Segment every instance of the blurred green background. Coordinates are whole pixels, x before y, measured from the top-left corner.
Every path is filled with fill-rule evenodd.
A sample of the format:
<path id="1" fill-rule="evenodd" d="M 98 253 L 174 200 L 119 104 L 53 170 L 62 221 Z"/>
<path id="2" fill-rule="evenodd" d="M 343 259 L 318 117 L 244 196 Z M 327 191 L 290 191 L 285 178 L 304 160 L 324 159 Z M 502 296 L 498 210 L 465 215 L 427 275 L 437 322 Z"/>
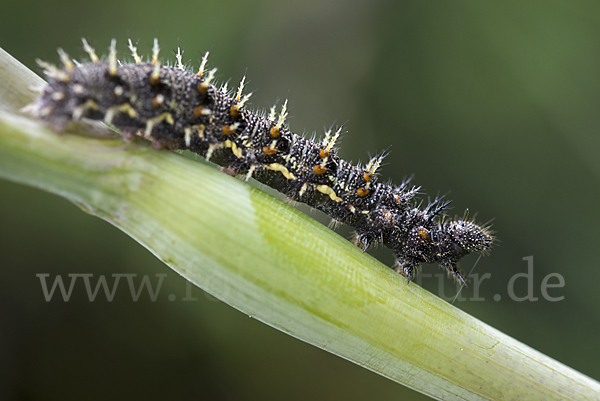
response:
<path id="1" fill-rule="evenodd" d="M 454 215 L 469 209 L 481 223 L 492 219 L 500 244 L 478 264 L 475 273 L 492 275 L 479 286 L 479 302 L 470 286 L 456 306 L 546 354 L 594 378 L 600 379 L 600 351 L 597 340 L 600 321 L 598 243 L 600 157 L 600 2 L 512 1 L 499 2 L 359 1 L 135 1 L 4 0 L 0 17 L 0 46 L 38 73 L 35 58 L 59 62 L 55 49 L 60 46 L 80 60 L 84 55 L 79 38 L 85 36 L 99 53 L 105 54 L 111 38 L 118 38 L 120 55 L 126 56 L 125 39 L 139 40 L 139 50 L 148 55 L 154 37 L 160 38 L 163 58 L 172 59 L 178 43 L 185 49 L 184 57 L 194 68 L 205 51 L 211 50 L 210 65 L 218 67 L 220 83 L 230 79 L 233 87 L 247 71 L 253 107 L 263 109 L 289 96 L 292 130 L 311 134 L 336 123 L 345 125 L 341 156 L 356 162 L 389 147 L 391 153 L 381 174 L 397 183 L 410 174 L 431 195 L 450 192 Z M 422 400 L 428 398 L 277 331 L 242 314 L 195 288 L 188 294 L 185 281 L 120 231 L 60 198 L 2 180 L 0 184 L 0 259 L 3 275 L 0 286 L 0 399 L 28 400 L 91 399 L 173 399 L 242 400 L 269 399 Z M 80 280 L 67 303 L 57 295 L 46 303 L 37 273 L 54 276 L 82 273 L 105 275 L 112 284 L 112 274 L 137 274 L 136 287 L 147 274 L 156 286 L 156 274 L 166 274 L 158 298 L 152 303 L 146 290 L 135 303 L 123 278 L 112 303 L 101 294 L 91 303 Z M 533 301 L 513 301 L 507 291 L 511 276 L 528 270 L 524 257 L 534 256 Z M 448 298 L 457 293 L 451 280 L 444 278 L 440 288 L 440 268 L 426 265 L 421 285 Z M 549 289 L 550 296 L 565 298 L 557 303 L 545 300 L 539 290 L 544 277 L 552 272 L 564 276 L 565 287 Z M 529 286 L 524 278 L 516 280 L 515 295 L 525 296 Z M 372 253 L 389 266 L 394 261 L 388 250 L 377 250 Z M 461 265 L 467 273 L 477 258 L 469 257 Z M 327 224 L 327 217 L 314 212 L 314 217 Z M 339 234 L 349 237 L 350 231 L 342 227 Z M 198 300 L 182 301 L 189 294 Z"/>

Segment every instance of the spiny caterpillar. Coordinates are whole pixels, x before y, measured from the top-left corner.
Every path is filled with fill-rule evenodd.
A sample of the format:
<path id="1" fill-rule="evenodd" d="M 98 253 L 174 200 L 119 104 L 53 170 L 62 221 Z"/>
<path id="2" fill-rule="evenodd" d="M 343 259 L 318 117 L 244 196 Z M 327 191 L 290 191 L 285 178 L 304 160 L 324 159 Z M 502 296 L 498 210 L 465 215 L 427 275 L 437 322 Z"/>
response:
<path id="1" fill-rule="evenodd" d="M 101 60 L 90 45 L 83 39 L 84 50 L 89 54 L 91 62 L 82 64 L 72 61 L 63 50 L 58 50 L 64 69 L 38 60 L 50 80 L 40 97 L 26 109 L 58 131 L 63 130 L 69 121 L 84 118 L 102 120 L 119 128 L 126 139 L 137 134 L 152 140 L 154 147 L 176 150 L 187 149 L 221 166 L 223 171 L 233 176 L 251 177 L 283 193 L 291 200 L 304 203 L 329 215 L 333 220 L 353 227 L 356 232 L 355 243 L 365 251 L 372 243 L 382 243 L 393 251 L 397 260 L 394 270 L 405 276 L 410 284 L 416 268 L 422 263 L 437 263 L 465 284 L 464 279 L 457 266 L 459 259 L 472 252 L 487 253 L 495 240 L 488 226 L 481 226 L 466 218 L 451 220 L 443 212 L 450 202 L 437 197 L 421 210 L 414 199 L 421 187 L 411 186 L 408 179 L 398 186 L 379 183 L 377 173 L 385 154 L 372 158 L 366 166 L 351 164 L 339 158 L 335 144 L 342 129 L 327 131 L 324 139 L 319 143 L 293 133 L 285 125 L 287 100 L 277 117 L 274 105 L 267 116 L 244 108 L 251 94 L 243 95 L 244 78 L 233 96 L 229 95 L 227 89 L 212 85 L 216 70 L 205 70 L 208 53 L 203 57 L 198 73 L 187 71 L 181 61 L 181 51 L 177 53 L 176 67 L 162 66 L 159 60 L 159 46 L 155 38 L 151 62 L 143 62 L 130 40 L 128 45 L 135 63 L 121 65 L 117 59 L 116 40 L 112 40 L 107 61 Z"/>

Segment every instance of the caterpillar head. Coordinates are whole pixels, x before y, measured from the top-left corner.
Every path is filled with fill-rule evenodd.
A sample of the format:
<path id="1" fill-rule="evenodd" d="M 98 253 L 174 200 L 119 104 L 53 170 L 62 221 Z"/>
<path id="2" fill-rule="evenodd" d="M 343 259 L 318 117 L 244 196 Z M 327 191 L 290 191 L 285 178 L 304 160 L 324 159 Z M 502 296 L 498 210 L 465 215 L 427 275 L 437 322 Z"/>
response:
<path id="1" fill-rule="evenodd" d="M 446 231 L 449 235 L 453 243 L 460 247 L 468 253 L 475 252 L 485 253 L 489 251 L 494 241 L 494 238 L 488 226 L 479 226 L 472 221 L 464 220 L 457 220 L 449 223 L 446 227 Z"/>

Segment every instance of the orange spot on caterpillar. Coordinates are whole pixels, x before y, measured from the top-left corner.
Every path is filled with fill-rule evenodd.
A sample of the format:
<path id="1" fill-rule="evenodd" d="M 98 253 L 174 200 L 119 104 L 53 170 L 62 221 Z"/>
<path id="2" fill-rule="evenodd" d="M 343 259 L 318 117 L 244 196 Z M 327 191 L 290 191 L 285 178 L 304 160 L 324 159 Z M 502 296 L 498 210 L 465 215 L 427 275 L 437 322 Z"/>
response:
<path id="1" fill-rule="evenodd" d="M 363 176 L 363 177 L 366 182 L 370 182 L 373 178 L 373 174 L 369 173 L 370 172 L 365 172 Z"/>
<path id="2" fill-rule="evenodd" d="M 319 156 L 324 159 L 328 157 L 330 152 L 329 151 L 325 149 L 321 149 L 319 153 Z"/>
<path id="3" fill-rule="evenodd" d="M 206 94 L 208 85 L 205 85 L 203 81 L 201 82 L 199 82 L 197 86 L 198 91 L 203 94 Z"/>
<path id="4" fill-rule="evenodd" d="M 263 153 L 270 156 L 273 155 L 277 153 L 277 148 L 272 146 L 265 146 L 263 149 Z"/>
<path id="5" fill-rule="evenodd" d="M 150 77 L 149 80 L 150 84 L 154 86 L 158 85 L 160 82 L 159 76 L 158 75 L 153 73 Z"/>
<path id="6" fill-rule="evenodd" d="M 222 130 L 223 134 L 228 135 L 235 133 L 237 127 L 236 127 L 233 125 L 224 125 L 222 128 Z"/>
<path id="7" fill-rule="evenodd" d="M 193 114 L 197 117 L 202 117 L 204 115 L 203 112 L 205 109 L 205 107 L 203 106 L 198 106 L 194 109 Z"/>
<path id="8" fill-rule="evenodd" d="M 230 107 L 230 115 L 234 117 L 238 116 L 239 114 L 239 110 L 236 104 L 235 104 Z"/>
<path id="9" fill-rule="evenodd" d="M 313 167 L 313 172 L 318 175 L 324 174 L 327 170 L 327 169 L 325 166 L 318 164 Z"/>
<path id="10" fill-rule="evenodd" d="M 362 187 L 357 190 L 357 192 L 358 196 L 363 197 L 367 195 L 370 191 L 370 190 L 363 187 Z"/>
<path id="11" fill-rule="evenodd" d="M 418 231 L 419 236 L 423 239 L 426 240 L 430 239 L 430 235 L 426 229 L 422 228 Z"/>
<path id="12" fill-rule="evenodd" d="M 270 135 L 274 138 L 278 138 L 280 135 L 280 128 L 276 127 L 272 127 L 269 132 L 270 132 Z"/>
<path id="13" fill-rule="evenodd" d="M 157 95 L 153 97 L 151 102 L 153 107 L 158 107 L 164 103 L 164 96 L 161 94 L 157 94 Z"/>

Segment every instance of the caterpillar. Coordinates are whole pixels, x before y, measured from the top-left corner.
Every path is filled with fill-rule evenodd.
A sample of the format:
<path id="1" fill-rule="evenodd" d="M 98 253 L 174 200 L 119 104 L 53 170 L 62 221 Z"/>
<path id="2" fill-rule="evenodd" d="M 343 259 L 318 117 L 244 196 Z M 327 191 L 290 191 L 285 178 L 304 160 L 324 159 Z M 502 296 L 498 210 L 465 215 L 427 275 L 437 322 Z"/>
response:
<path id="1" fill-rule="evenodd" d="M 176 66 L 165 66 L 160 63 L 158 40 L 154 40 L 151 59 L 145 63 L 130 39 L 128 44 L 134 63 L 122 64 L 117 60 L 116 39 L 111 41 L 108 57 L 102 61 L 86 40 L 82 39 L 84 49 L 90 57 L 90 63 L 75 63 L 62 49 L 58 50 L 64 68 L 38 60 L 49 80 L 40 97 L 26 108 L 29 113 L 43 120 L 56 131 L 63 131 L 69 121 L 85 118 L 101 120 L 118 128 L 127 140 L 138 135 L 150 139 L 156 149 L 189 150 L 220 166 L 228 175 L 252 178 L 277 190 L 293 201 L 304 203 L 327 214 L 335 221 L 349 225 L 355 230 L 355 244 L 365 251 L 373 244 L 382 243 L 393 251 L 396 259 L 393 269 L 411 281 L 421 263 L 437 263 L 457 280 L 467 284 L 456 263 L 468 253 L 488 253 L 495 240 L 489 225 L 479 225 L 467 217 L 451 219 L 445 213 L 450 202 L 439 196 L 422 208 L 416 197 L 422 188 L 410 184 L 410 178 L 397 186 L 379 183 L 378 172 L 386 153 L 374 157 L 365 165 L 354 165 L 340 158 L 335 144 L 342 131 L 329 129 L 320 143 L 291 132 L 285 123 L 287 112 L 287 100 L 277 116 L 275 105 L 268 113 L 253 112 L 245 107 L 251 94 L 243 94 L 245 76 L 236 92 L 229 93 L 227 89 L 213 85 L 216 69 L 206 70 L 208 52 L 203 58 L 198 73 L 187 70 L 181 62 L 182 54 L 178 49 Z"/>

